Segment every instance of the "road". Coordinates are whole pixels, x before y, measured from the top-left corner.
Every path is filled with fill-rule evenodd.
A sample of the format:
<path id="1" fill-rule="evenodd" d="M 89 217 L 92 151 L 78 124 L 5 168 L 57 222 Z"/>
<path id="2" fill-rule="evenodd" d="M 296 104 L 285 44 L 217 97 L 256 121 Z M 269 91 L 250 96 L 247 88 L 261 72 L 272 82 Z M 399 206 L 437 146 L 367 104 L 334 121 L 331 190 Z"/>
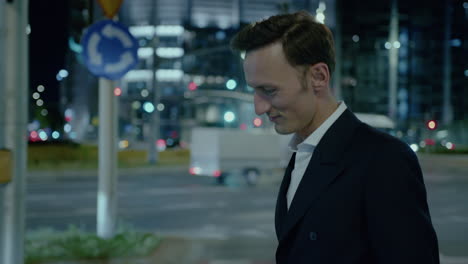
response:
<path id="1" fill-rule="evenodd" d="M 254 263 L 272 263 L 276 245 L 273 223 L 277 184 L 269 183 L 253 188 L 247 186 L 241 178 L 228 179 L 228 186 L 219 186 L 210 178 L 189 175 L 184 169 L 158 173 L 141 172 L 136 175 L 120 175 L 119 180 L 118 191 L 119 221 L 125 226 L 130 226 L 138 230 L 156 232 L 160 234 L 186 238 L 199 244 L 194 247 L 191 254 L 198 256 L 198 263 L 213 263 L 228 260 L 233 264 Z M 85 176 L 44 177 L 33 173 L 28 183 L 27 198 L 27 230 L 35 230 L 52 227 L 57 230 L 63 230 L 72 224 L 93 232 L 96 227 L 96 211 L 97 177 L 92 174 Z"/>
<path id="2" fill-rule="evenodd" d="M 203 253 L 214 258 L 238 259 L 242 263 L 241 259 L 254 259 L 264 263 L 272 263 L 276 244 L 273 221 L 276 196 L 280 177 L 264 178 L 261 185 L 254 188 L 246 186 L 240 178 L 231 179 L 228 186 L 218 186 L 209 178 L 189 175 L 183 168 L 165 171 L 141 171 L 137 173 L 125 173 L 120 176 L 118 189 L 119 221 L 126 226 L 131 226 L 138 230 L 150 231 L 166 235 L 178 236 L 202 241 L 210 250 Z M 27 230 L 35 230 L 47 227 L 61 230 L 72 224 L 91 231 L 95 231 L 97 182 L 96 174 L 90 173 L 86 176 L 76 175 L 57 177 L 45 177 L 33 173 L 28 181 L 27 196 Z M 464 171 L 437 165 L 434 160 L 422 160 L 429 203 L 433 222 L 438 235 L 442 264 L 468 264 L 468 174 Z M 251 241 L 248 248 L 244 242 Z M 262 250 L 251 250 L 252 247 Z"/>
<path id="3" fill-rule="evenodd" d="M 228 187 L 216 185 L 212 179 L 208 178 L 190 175 L 183 170 L 178 170 L 161 174 L 125 175 L 119 177 L 118 193 L 119 221 L 125 225 L 134 226 L 137 230 L 153 231 L 193 237 L 213 237 L 222 238 L 234 235 L 244 235 L 258 237 L 274 237 L 273 220 L 273 214 L 276 198 L 276 186 L 271 185 L 266 188 L 250 188 L 244 185 L 242 181 L 234 182 Z M 91 231 L 95 230 L 96 212 L 97 177 L 68 177 L 49 179 L 32 178 L 28 183 L 27 210 L 27 228 L 32 230 L 44 227 L 52 227 L 59 230 L 66 229 L 68 225 L 73 224 Z"/>

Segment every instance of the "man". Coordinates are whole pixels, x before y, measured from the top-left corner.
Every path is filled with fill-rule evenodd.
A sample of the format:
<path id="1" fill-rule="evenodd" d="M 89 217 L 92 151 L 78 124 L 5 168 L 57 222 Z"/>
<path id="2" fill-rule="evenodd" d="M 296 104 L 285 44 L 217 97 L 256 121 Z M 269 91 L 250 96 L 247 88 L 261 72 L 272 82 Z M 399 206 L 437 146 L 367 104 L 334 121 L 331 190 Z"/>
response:
<path id="1" fill-rule="evenodd" d="M 347 108 L 344 102 L 337 102 L 330 89 L 330 82 L 335 63 L 333 39 L 330 31 L 305 11 L 292 14 L 278 15 L 250 25 L 239 32 L 230 43 L 234 49 L 246 52 L 244 70 L 247 83 L 255 89 L 254 100 L 256 115 L 267 114 L 279 134 L 295 133 L 289 145 L 294 153 L 287 168 L 278 195 L 275 222 L 276 231 L 279 242 L 276 253 L 277 264 L 361 264 L 365 263 L 382 264 L 430 264 L 439 263 L 437 238 L 430 219 L 422 173 L 416 155 L 407 145 L 388 135 L 380 132 L 359 121 Z"/>

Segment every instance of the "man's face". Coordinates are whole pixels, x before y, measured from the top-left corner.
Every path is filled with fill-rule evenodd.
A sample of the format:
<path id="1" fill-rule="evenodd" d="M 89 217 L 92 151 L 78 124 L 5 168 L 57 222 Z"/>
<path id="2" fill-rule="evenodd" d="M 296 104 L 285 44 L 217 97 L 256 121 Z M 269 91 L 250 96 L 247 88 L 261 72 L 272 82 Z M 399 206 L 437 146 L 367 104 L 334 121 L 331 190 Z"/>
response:
<path id="1" fill-rule="evenodd" d="M 257 115 L 267 114 L 272 122 L 275 124 L 275 130 L 280 134 L 284 134 L 297 133 L 305 138 L 309 135 L 316 111 L 315 96 L 312 89 L 307 81 L 307 77 L 297 69 L 291 66 L 285 57 L 281 43 L 274 43 L 265 47 L 247 53 L 244 63 L 244 70 L 247 83 L 255 89 L 254 99 L 255 111 Z"/>

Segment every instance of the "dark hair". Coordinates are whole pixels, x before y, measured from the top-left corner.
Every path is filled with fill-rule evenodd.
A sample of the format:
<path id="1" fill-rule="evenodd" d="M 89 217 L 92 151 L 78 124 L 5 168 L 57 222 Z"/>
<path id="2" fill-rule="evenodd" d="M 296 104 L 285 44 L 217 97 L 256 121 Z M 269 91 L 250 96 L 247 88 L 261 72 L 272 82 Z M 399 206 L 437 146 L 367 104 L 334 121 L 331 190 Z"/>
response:
<path id="1" fill-rule="evenodd" d="M 314 17 L 309 13 L 305 11 L 300 11 L 292 14 L 284 14 L 272 16 L 265 20 L 253 23 L 245 27 L 232 38 L 231 43 L 231 47 L 235 50 L 248 52 L 262 47 L 277 41 L 282 43 L 285 55 L 289 63 L 294 66 L 312 65 L 321 62 L 327 64 L 331 75 L 334 70 L 335 64 L 335 55 L 333 37 L 331 31 L 324 25 L 316 21 Z"/>

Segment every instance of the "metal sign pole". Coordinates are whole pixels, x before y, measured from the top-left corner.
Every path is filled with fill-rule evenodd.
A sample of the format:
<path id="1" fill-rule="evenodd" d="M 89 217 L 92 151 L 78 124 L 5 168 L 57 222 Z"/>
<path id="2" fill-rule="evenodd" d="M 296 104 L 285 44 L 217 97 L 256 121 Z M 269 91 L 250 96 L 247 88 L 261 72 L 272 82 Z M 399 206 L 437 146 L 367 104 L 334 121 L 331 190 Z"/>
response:
<path id="1" fill-rule="evenodd" d="M 148 138 L 149 142 L 148 162 L 151 164 L 157 164 L 159 160 L 159 155 L 158 150 L 156 146 L 156 142 L 160 137 L 160 112 L 158 109 L 158 105 L 160 101 L 158 82 L 156 72 L 159 66 L 158 55 L 157 57 L 156 51 L 158 44 L 158 38 L 156 34 L 157 18 L 157 1 L 153 1 L 151 8 L 151 23 L 155 28 L 153 35 L 152 45 L 153 49 L 152 60 L 152 79 L 151 83 L 152 93 L 152 99 L 155 108 L 154 112 L 149 114 L 150 120 L 150 134 Z"/>
<path id="2" fill-rule="evenodd" d="M 342 38 L 341 21 L 342 23 L 341 14 L 341 3 L 338 1 L 336 1 L 335 4 L 335 42 L 336 59 L 335 70 L 333 77 L 334 95 L 337 100 L 342 100 L 342 87 L 341 83 L 342 77 Z"/>
<path id="3" fill-rule="evenodd" d="M 151 164 L 157 164 L 159 160 L 159 151 L 156 147 L 156 143 L 160 136 L 160 112 L 158 109 L 158 105 L 160 102 L 160 91 L 158 85 L 158 80 L 156 74 L 158 67 L 158 58 L 156 54 L 157 42 L 158 42 L 156 34 L 153 37 L 153 47 L 154 49 L 152 61 L 152 82 L 151 80 L 152 88 L 152 95 L 153 103 L 155 108 L 154 112 L 150 113 L 150 135 L 148 136 L 149 142 L 148 162 Z"/>
<path id="4" fill-rule="evenodd" d="M 138 63 L 138 43 L 125 26 L 113 20 L 101 20 L 88 28 L 81 40 L 83 48 L 83 60 L 90 71 L 95 75 L 101 77 L 99 80 L 99 142 L 98 146 L 99 150 L 99 170 L 97 206 L 97 235 L 102 238 L 113 238 L 116 229 L 117 209 L 117 144 L 118 140 L 117 119 L 117 96 L 114 96 L 115 82 L 110 80 L 117 80 L 121 78 Z M 104 8 L 113 1 L 100 1 Z M 115 40 L 120 41 L 120 45 L 116 45 Z M 106 50 L 107 52 L 101 54 L 101 50 Z"/>
<path id="5" fill-rule="evenodd" d="M 443 53 L 443 100 L 442 117 L 442 121 L 443 125 L 449 125 L 453 121 L 453 117 L 452 94 L 452 77 L 451 79 L 452 67 L 451 45 L 450 41 L 451 35 L 452 16 L 451 15 L 451 0 L 445 0 L 444 36 Z"/>
<path id="6" fill-rule="evenodd" d="M 6 53 L 4 44 L 6 39 L 6 31 L 5 8 L 4 6 L 6 5 L 5 1 L 0 1 L 0 58 L 5 58 L 5 53 Z M 0 148 L 3 148 L 5 145 L 4 126 L 5 128 L 5 110 L 4 103 L 0 103 Z M 0 63 L 0 101 L 5 100 L 4 92 L 5 94 L 5 63 Z M 0 250 L 0 255 L 2 255 L 1 252 Z M 1 204 L 0 207 L 1 210 Z M 1 227 L 1 222 L 0 225 Z"/>
<path id="7" fill-rule="evenodd" d="M 388 74 L 389 78 L 388 81 L 389 92 L 388 109 L 388 115 L 392 120 L 396 120 L 397 116 L 397 103 L 398 81 L 398 48 L 394 45 L 398 42 L 399 21 L 398 8 L 398 4 L 397 0 L 392 0 L 391 5 L 391 11 L 389 33 L 389 41 L 392 46 L 389 50 L 389 69 Z"/>
<path id="8" fill-rule="evenodd" d="M 114 86 L 114 82 L 100 77 L 99 82 L 99 175 L 98 190 L 97 213 L 97 233 L 100 238 L 109 238 L 113 237 L 116 229 L 117 207 L 117 141 L 118 137 L 117 128 L 117 97 L 113 94 Z"/>
<path id="9" fill-rule="evenodd" d="M 12 151 L 12 181 L 5 188 L 4 193 L 2 217 L 2 249 L 1 262 L 6 264 L 13 263 L 24 263 L 24 257 L 25 206 L 24 201 L 26 178 L 27 128 L 29 73 L 28 58 L 28 41 L 26 32 L 26 28 L 28 24 L 28 0 L 17 0 L 12 3 L 5 4 L 6 33 L 5 44 L 5 59 L 4 64 L 9 66 L 5 68 L 5 91 L 3 99 L 5 105 L 5 109 L 8 114 L 5 118 L 5 146 Z"/>

